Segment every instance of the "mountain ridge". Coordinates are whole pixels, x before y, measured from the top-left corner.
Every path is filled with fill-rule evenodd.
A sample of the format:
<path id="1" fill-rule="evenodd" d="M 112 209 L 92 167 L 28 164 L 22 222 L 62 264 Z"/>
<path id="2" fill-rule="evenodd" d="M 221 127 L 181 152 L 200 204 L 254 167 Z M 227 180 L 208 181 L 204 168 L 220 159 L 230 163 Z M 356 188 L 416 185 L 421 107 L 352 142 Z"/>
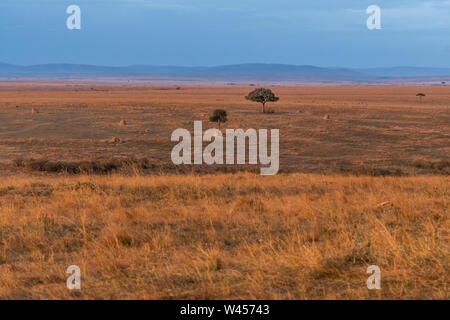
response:
<path id="1" fill-rule="evenodd" d="M 334 80 L 371 81 L 384 78 L 450 76 L 450 68 L 420 67 L 403 66 L 379 68 L 357 68 L 321 67 L 310 65 L 302 65 L 258 63 L 247 63 L 227 65 L 190 67 L 186 66 L 166 66 L 144 65 L 114 66 L 106 66 L 83 64 L 57 63 L 23 66 L 0 62 L 0 78 L 55 77 L 71 77 L 81 76 L 85 77 L 108 76 L 114 77 L 119 76 L 153 76 L 186 77 L 213 79 L 231 79 L 235 78 L 248 80 L 253 79 L 280 80 Z"/>

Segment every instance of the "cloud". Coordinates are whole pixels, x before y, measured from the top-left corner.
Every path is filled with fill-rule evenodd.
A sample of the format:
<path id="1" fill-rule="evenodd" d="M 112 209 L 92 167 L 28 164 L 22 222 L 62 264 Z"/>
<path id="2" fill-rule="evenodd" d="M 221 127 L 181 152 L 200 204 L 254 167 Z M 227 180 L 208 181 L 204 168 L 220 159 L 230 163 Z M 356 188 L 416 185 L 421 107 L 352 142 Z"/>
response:
<path id="1" fill-rule="evenodd" d="M 440 1 L 432 1 L 412 2 L 407 5 L 388 8 L 382 8 L 382 13 L 383 27 L 386 28 L 396 30 L 424 30 L 450 28 L 450 0 L 442 0 Z"/>

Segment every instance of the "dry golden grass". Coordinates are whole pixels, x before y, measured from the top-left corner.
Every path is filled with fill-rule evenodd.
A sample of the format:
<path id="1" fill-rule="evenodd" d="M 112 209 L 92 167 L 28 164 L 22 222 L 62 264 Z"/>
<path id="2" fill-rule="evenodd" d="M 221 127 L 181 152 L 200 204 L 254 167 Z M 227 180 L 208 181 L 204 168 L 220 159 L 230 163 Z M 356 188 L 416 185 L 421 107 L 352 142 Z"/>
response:
<path id="1" fill-rule="evenodd" d="M 60 298 L 213 299 L 219 298 L 296 299 L 350 299 L 447 299 L 449 278 L 448 251 L 448 215 L 450 178 L 443 176 L 413 177 L 349 177 L 297 174 L 263 177 L 247 173 L 231 175 L 123 177 L 118 175 L 32 178 L 13 176 L 5 177 L 0 183 L 0 298 L 15 299 L 43 298 L 48 299 Z M 72 292 L 66 288 L 66 268 L 74 263 L 82 268 L 82 291 Z M 382 290 L 370 292 L 366 286 L 366 268 L 373 264 L 381 266 Z"/>

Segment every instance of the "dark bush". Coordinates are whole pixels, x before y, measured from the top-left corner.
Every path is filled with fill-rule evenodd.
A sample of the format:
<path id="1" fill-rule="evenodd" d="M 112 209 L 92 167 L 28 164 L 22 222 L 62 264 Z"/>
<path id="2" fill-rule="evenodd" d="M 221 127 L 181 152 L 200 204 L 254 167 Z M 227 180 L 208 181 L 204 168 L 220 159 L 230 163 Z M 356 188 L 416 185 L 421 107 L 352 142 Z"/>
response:
<path id="1" fill-rule="evenodd" d="M 339 170 L 343 173 L 360 176 L 375 176 L 373 177 L 382 176 L 401 176 L 405 175 L 403 171 L 399 169 L 395 169 L 393 170 L 374 167 L 368 166 L 359 166 L 361 167 L 346 168 L 342 168 Z"/>
<path id="2" fill-rule="evenodd" d="M 75 162 L 55 161 L 51 161 L 46 159 L 17 159 L 13 161 L 13 165 L 20 168 L 23 168 L 30 171 L 38 171 L 52 173 L 86 174 L 106 174 L 122 170 L 135 168 L 140 169 L 153 169 L 155 166 L 146 158 L 139 159 L 133 158 L 116 158 L 112 159 Z"/>
<path id="3" fill-rule="evenodd" d="M 450 174 L 450 161 L 448 160 L 430 161 L 426 161 L 423 160 L 419 161 L 414 161 L 413 166 L 419 169 L 421 169 L 433 172 L 433 173 Z"/>

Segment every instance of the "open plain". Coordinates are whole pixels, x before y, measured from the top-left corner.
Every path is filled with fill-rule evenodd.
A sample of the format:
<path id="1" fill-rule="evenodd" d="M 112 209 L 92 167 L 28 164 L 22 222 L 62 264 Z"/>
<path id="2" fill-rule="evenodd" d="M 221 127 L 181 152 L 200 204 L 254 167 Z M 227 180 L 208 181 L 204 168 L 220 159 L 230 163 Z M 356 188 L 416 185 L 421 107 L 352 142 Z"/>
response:
<path id="1" fill-rule="evenodd" d="M 1 82 L 0 90 L 0 298 L 169 299 L 335 299 L 448 299 L 449 268 L 448 215 L 450 195 L 450 90 L 447 86 L 409 87 L 405 86 L 327 87 L 269 86 L 281 100 L 268 106 L 276 112 L 268 114 L 258 113 L 259 106 L 243 99 L 254 86 L 202 86 L 106 84 L 53 82 L 45 84 L 37 81 L 25 84 Z M 192 130 L 193 120 L 202 120 L 206 128 L 217 127 L 207 121 L 214 108 L 228 111 L 228 121 L 221 128 L 280 129 L 280 174 L 266 178 L 256 174 L 254 166 L 176 167 L 170 161 L 172 131 L 180 127 Z M 82 269 L 82 290 L 70 292 L 66 287 L 66 268 L 76 264 Z M 366 286 L 366 267 L 377 264 L 381 269 L 381 290 L 369 291 Z"/>
<path id="2" fill-rule="evenodd" d="M 0 89 L 0 145 L 2 152 L 1 163 L 4 170 L 15 159 L 28 158 L 70 161 L 109 159 L 119 157 L 146 157 L 156 163 L 158 170 L 166 171 L 171 167 L 170 152 L 175 144 L 170 141 L 171 133 L 178 128 L 185 128 L 193 132 L 193 120 L 203 120 L 205 129 L 218 126 L 207 121 L 213 109 L 225 109 L 228 113 L 228 121 L 221 128 L 255 128 L 280 129 L 280 160 L 281 172 L 331 173 L 372 169 L 383 170 L 392 173 L 414 174 L 418 172 L 435 173 L 440 170 L 426 170 L 426 164 L 448 161 L 450 152 L 450 91 L 447 87 L 271 87 L 281 100 L 268 106 L 276 111 L 272 114 L 259 114 L 259 105 L 243 99 L 253 87 L 217 86 L 180 87 L 176 86 L 139 86 L 123 85 L 97 86 L 93 84 L 51 85 L 15 85 L 1 84 Z M 418 92 L 427 94 L 424 98 L 415 97 Z M 324 120 L 325 115 L 329 115 L 329 120 Z M 125 121 L 126 125 L 121 125 L 121 120 Z"/>

